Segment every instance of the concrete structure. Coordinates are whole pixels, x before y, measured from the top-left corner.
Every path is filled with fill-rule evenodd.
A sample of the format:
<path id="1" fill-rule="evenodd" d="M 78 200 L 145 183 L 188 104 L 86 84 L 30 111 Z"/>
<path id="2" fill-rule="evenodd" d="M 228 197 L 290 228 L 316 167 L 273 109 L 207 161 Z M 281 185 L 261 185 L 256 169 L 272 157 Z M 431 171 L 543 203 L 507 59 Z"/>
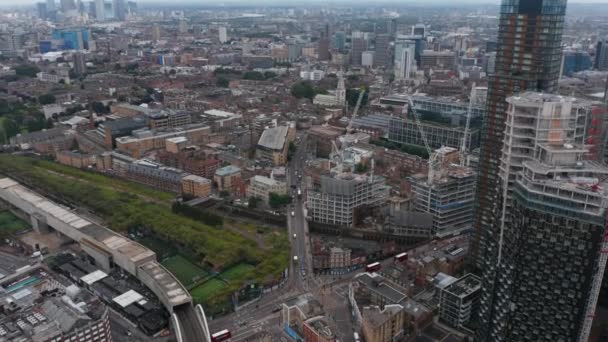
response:
<path id="1" fill-rule="evenodd" d="M 428 213 L 403 210 L 396 210 L 389 215 L 383 229 L 385 233 L 397 236 L 411 237 L 417 239 L 430 239 L 433 235 L 433 216 Z"/>
<path id="2" fill-rule="evenodd" d="M 295 137 L 295 130 L 286 126 L 281 126 L 264 130 L 258 142 L 256 149 L 256 159 L 266 160 L 272 162 L 274 166 L 281 166 L 286 164 L 289 144 Z"/>
<path id="3" fill-rule="evenodd" d="M 85 154 L 77 152 L 67 151 L 58 151 L 56 154 L 57 161 L 62 164 L 70 166 L 77 168 L 86 168 L 95 164 L 96 156 L 91 154 Z"/>
<path id="4" fill-rule="evenodd" d="M 125 136 L 116 138 L 116 150 L 129 155 L 135 158 L 140 158 L 147 152 L 154 150 L 162 150 L 166 149 L 166 142 L 168 138 L 179 137 L 185 137 L 190 143 L 195 144 L 205 143 L 209 142 L 211 130 L 209 126 L 194 125 L 168 131 L 159 131 L 143 129 L 132 132 L 132 136 Z"/>
<path id="5" fill-rule="evenodd" d="M 194 175 L 189 175 L 181 178 L 182 194 L 188 195 L 196 197 L 209 197 L 212 192 L 212 181 L 206 178 Z"/>
<path id="6" fill-rule="evenodd" d="M 468 323 L 476 317 L 479 306 L 479 299 L 481 291 L 481 282 L 480 278 L 472 274 L 468 274 L 444 286 L 440 291 L 439 317 L 441 321 L 457 329 L 466 328 Z"/>
<path id="7" fill-rule="evenodd" d="M 143 159 L 135 161 L 126 166 L 126 170 L 125 177 L 129 179 L 152 187 L 164 191 L 176 193 L 180 193 L 182 188 L 181 181 L 187 174 L 181 170 L 163 166 L 152 161 Z"/>
<path id="8" fill-rule="evenodd" d="M 96 224 L 35 193 L 9 178 L 0 179 L 0 198 L 31 217 L 32 224 L 39 231 L 47 231 L 51 229 L 79 243 L 85 252 L 95 259 L 98 266 L 109 273 L 113 268 L 119 267 L 137 278 L 154 292 L 170 313 L 174 307 L 191 303 L 191 298 L 186 288 L 169 272 L 157 261 L 155 253 L 147 248 L 112 231 Z"/>
<path id="9" fill-rule="evenodd" d="M 308 145 L 310 146 L 310 150 L 314 152 L 317 157 L 324 158 L 328 158 L 332 150 L 332 141 L 336 141 L 336 139 L 344 133 L 344 129 L 339 128 L 330 126 L 313 126 L 308 132 Z"/>
<path id="10" fill-rule="evenodd" d="M 608 70 L 608 39 L 604 39 L 606 40 L 601 40 L 597 42 L 596 49 L 595 60 L 594 67 L 599 70 L 604 71 L 604 70 Z"/>
<path id="11" fill-rule="evenodd" d="M 105 15 L 105 0 L 95 0 L 95 13 L 97 21 L 104 21 L 106 16 Z"/>
<path id="12" fill-rule="evenodd" d="M 363 67 L 367 67 L 370 68 L 374 66 L 375 57 L 376 53 L 373 51 L 364 51 L 362 54 L 361 60 L 361 64 Z"/>
<path id="13" fill-rule="evenodd" d="M 458 152 L 455 148 L 444 147 L 434 152 L 439 164 L 434 171 L 433 178 L 429 179 L 429 174 L 417 174 L 409 178 L 412 187 L 412 191 L 415 197 L 414 204 L 414 210 L 431 214 L 433 218 L 433 225 L 432 234 L 438 237 L 444 237 L 451 234 L 459 234 L 472 228 L 475 191 L 476 174 L 471 168 L 455 164 L 458 160 Z"/>
<path id="14" fill-rule="evenodd" d="M 308 207 L 308 214 L 313 221 L 325 224 L 333 225 L 350 228 L 357 223 L 357 219 L 361 217 L 364 213 L 369 213 L 370 208 L 376 207 L 385 203 L 389 195 L 384 177 L 352 174 L 345 173 L 334 176 L 321 176 L 319 184 L 313 184 L 312 188 L 309 188 L 307 193 Z"/>
<path id="15" fill-rule="evenodd" d="M 463 137 L 465 134 L 465 128 L 457 126 L 435 122 L 421 121 L 422 130 L 424 131 L 430 147 L 435 148 L 446 146 L 457 148 L 461 146 Z M 424 143 L 417 124 L 415 120 L 411 119 L 404 119 L 397 117 L 393 117 L 389 122 L 388 140 L 401 144 L 416 145 L 423 147 Z M 480 133 L 479 129 L 474 128 L 470 128 L 466 136 L 466 147 L 468 151 L 479 147 L 479 139 Z"/>
<path id="16" fill-rule="evenodd" d="M 278 181 L 272 178 L 256 175 L 250 179 L 250 183 L 247 189 L 247 198 L 255 197 L 260 198 L 266 203 L 268 203 L 270 193 L 274 193 L 279 195 L 283 195 L 287 194 L 287 184 L 284 182 Z"/>
<path id="17" fill-rule="evenodd" d="M 403 306 L 398 304 L 390 304 L 381 309 L 377 306 L 372 306 L 364 307 L 361 312 L 362 318 L 362 332 L 366 342 L 389 342 L 396 341 L 403 337 L 404 332 L 404 328 L 406 325 L 406 315 Z"/>
<path id="18" fill-rule="evenodd" d="M 214 181 L 217 185 L 218 191 L 226 191 L 230 192 L 235 191 L 237 187 L 241 186 L 242 182 L 241 169 L 232 165 L 231 165 L 215 170 Z"/>
<path id="19" fill-rule="evenodd" d="M 351 50 L 350 54 L 351 60 L 351 64 L 355 66 L 361 66 L 362 64 L 362 54 L 367 48 L 367 44 L 365 39 L 363 38 L 355 38 L 353 37 L 351 41 Z"/>

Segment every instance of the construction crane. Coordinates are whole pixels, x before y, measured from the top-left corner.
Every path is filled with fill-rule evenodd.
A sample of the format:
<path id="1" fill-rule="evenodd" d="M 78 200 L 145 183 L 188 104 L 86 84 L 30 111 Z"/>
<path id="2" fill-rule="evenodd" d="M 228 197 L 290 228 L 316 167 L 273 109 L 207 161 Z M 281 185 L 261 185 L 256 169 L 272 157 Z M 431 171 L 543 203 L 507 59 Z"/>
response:
<path id="1" fill-rule="evenodd" d="M 365 93 L 365 88 L 361 87 L 358 99 L 357 100 L 356 105 L 351 116 L 351 118 L 347 127 L 347 133 L 350 134 L 352 133 L 353 129 L 354 120 L 357 116 L 360 107 L 362 102 L 363 97 Z"/>
<path id="2" fill-rule="evenodd" d="M 411 97 L 408 97 L 408 105 L 415 119 L 416 126 L 418 127 L 419 133 L 424 144 L 426 150 L 429 157 L 428 166 L 428 178 L 427 182 L 430 187 L 434 181 L 436 171 L 438 162 L 438 156 L 429 145 L 426 134 L 422 127 L 421 121 L 412 101 Z M 403 112 L 405 112 L 406 108 L 404 105 Z M 430 190 L 429 193 L 430 196 Z"/>
<path id="3" fill-rule="evenodd" d="M 465 167 L 465 163 L 467 144 L 467 136 L 469 132 L 470 127 L 470 123 L 472 114 L 473 100 L 476 96 L 476 85 L 474 82 L 472 85 L 469 101 L 466 119 L 465 129 L 463 134 L 462 143 L 460 149 L 460 165 Z"/>

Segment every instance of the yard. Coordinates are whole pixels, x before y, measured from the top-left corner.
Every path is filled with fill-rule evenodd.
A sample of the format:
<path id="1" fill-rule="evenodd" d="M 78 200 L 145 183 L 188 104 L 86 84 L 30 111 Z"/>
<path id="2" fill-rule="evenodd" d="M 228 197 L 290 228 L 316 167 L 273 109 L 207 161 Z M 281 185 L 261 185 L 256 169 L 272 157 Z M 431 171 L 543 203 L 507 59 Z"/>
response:
<path id="1" fill-rule="evenodd" d="M 176 255 L 165 259 L 160 263 L 169 270 L 172 274 L 176 276 L 181 283 L 185 286 L 188 287 L 194 284 L 198 281 L 204 278 L 210 274 L 201 267 L 196 265 L 180 255 Z"/>

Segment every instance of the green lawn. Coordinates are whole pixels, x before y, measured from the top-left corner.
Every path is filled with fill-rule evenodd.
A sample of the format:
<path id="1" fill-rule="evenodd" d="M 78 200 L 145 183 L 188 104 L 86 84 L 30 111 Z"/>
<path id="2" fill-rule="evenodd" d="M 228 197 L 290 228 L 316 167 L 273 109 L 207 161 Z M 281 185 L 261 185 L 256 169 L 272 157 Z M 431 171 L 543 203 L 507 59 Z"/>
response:
<path id="1" fill-rule="evenodd" d="M 252 270 L 256 268 L 252 265 L 247 264 L 243 263 L 240 263 L 228 269 L 220 274 L 220 277 L 228 281 L 230 281 L 236 279 L 240 279 L 247 274 Z"/>
<path id="2" fill-rule="evenodd" d="M 195 283 L 199 280 L 207 276 L 209 273 L 207 272 L 201 267 L 191 262 L 182 256 L 178 255 L 165 259 L 160 263 L 165 267 L 174 275 L 175 275 L 182 284 L 187 287 Z"/>
<path id="3" fill-rule="evenodd" d="M 194 300 L 198 303 L 203 302 L 224 288 L 226 285 L 225 283 L 217 279 L 211 279 L 203 284 L 191 290 L 191 294 Z"/>
<path id="4" fill-rule="evenodd" d="M 9 211 L 0 211 L 0 231 L 2 234 L 6 234 L 10 235 L 29 228 L 31 227 L 27 223 L 16 216 Z"/>

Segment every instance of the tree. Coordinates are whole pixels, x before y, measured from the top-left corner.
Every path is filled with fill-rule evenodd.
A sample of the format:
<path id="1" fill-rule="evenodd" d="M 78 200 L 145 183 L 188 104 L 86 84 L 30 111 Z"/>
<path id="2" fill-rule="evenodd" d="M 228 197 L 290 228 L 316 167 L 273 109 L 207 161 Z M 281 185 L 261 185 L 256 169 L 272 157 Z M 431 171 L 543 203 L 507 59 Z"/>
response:
<path id="1" fill-rule="evenodd" d="M 347 102 L 350 107 L 354 107 L 357 103 L 360 92 L 360 89 L 347 89 L 346 92 L 346 96 Z M 366 91 L 362 99 L 361 105 L 362 107 L 366 105 L 368 101 L 368 93 L 370 93 Z"/>
<path id="2" fill-rule="evenodd" d="M 312 100 L 316 94 L 314 89 L 311 84 L 307 81 L 302 81 L 304 82 L 299 82 L 293 85 L 291 89 L 291 93 L 294 97 L 299 98 L 307 98 Z"/>
<path id="3" fill-rule="evenodd" d="M 5 118 L 5 119 L 1 121 L 6 138 L 10 138 L 17 135 L 19 132 L 19 128 L 15 122 L 16 121 L 10 120 L 12 119 Z"/>
<path id="4" fill-rule="evenodd" d="M 248 206 L 250 209 L 254 209 L 258 207 L 259 203 L 261 200 L 259 197 L 253 196 L 251 197 L 250 197 L 248 202 Z"/>
<path id="5" fill-rule="evenodd" d="M 52 104 L 56 102 L 56 99 L 54 95 L 50 94 L 46 94 L 39 96 L 38 100 L 41 105 L 43 105 Z"/>
<path id="6" fill-rule="evenodd" d="M 223 77 L 218 77 L 216 81 L 216 85 L 219 87 L 227 88 L 229 85 L 229 80 L 227 78 Z"/>
<path id="7" fill-rule="evenodd" d="M 368 170 L 368 166 L 367 165 L 362 163 L 357 163 L 355 167 L 355 172 L 358 173 L 364 173 Z"/>
<path id="8" fill-rule="evenodd" d="M 109 109 L 100 102 L 93 102 L 91 105 L 91 109 L 96 113 L 101 114 L 105 114 L 109 113 Z"/>
<path id="9" fill-rule="evenodd" d="M 262 72 L 254 71 L 248 71 L 243 75 L 243 79 L 250 80 L 263 80 L 265 79 L 264 74 L 260 73 Z"/>
<path id="10" fill-rule="evenodd" d="M 16 67 L 15 68 L 16 75 L 20 77 L 28 77 L 32 78 L 36 77 L 36 74 L 40 72 L 40 70 L 37 66 L 33 65 L 23 64 Z"/>
<path id="11" fill-rule="evenodd" d="M 271 192 L 270 194 L 269 192 L 269 204 L 272 208 L 276 209 L 289 204 L 290 202 L 291 204 L 291 198 L 290 196 L 286 194 L 284 195 L 280 195 L 276 193 Z"/>

